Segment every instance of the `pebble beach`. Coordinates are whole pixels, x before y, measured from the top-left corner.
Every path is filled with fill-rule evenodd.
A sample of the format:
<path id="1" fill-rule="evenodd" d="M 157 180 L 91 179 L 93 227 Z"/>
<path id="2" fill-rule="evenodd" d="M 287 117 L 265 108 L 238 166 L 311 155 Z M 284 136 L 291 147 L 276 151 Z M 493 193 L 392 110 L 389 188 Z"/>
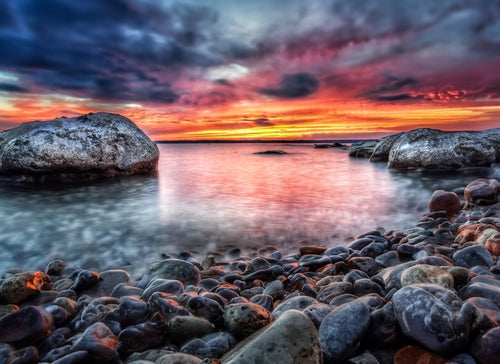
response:
<path id="1" fill-rule="evenodd" d="M 125 270 L 116 269 L 99 272 L 71 266 L 60 260 L 50 262 L 44 271 L 10 271 L 1 278 L 0 297 L 0 363 L 266 363 L 479 363 L 483 364 L 498 363 L 500 336 L 500 205 L 497 198 L 500 181 L 479 179 L 464 187 L 463 193 L 436 191 L 429 201 L 429 213 L 416 218 L 417 222 L 411 229 L 386 231 L 380 229 L 367 232 L 337 246 L 305 245 L 293 254 L 285 255 L 272 245 L 248 251 L 234 246 L 198 257 L 188 251 L 163 256 L 141 277 L 134 277 Z"/>

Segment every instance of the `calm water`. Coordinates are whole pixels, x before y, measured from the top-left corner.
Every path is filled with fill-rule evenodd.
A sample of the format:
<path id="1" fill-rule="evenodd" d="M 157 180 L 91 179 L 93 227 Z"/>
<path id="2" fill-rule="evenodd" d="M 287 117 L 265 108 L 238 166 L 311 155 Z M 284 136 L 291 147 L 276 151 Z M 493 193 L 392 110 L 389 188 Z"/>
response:
<path id="1" fill-rule="evenodd" d="M 429 197 L 435 189 L 452 189 L 463 186 L 479 176 L 500 178 L 500 167 L 471 171 L 465 174 L 432 176 L 415 173 L 390 173 L 384 164 L 374 164 L 362 159 L 349 158 L 346 151 L 331 149 L 316 149 L 306 144 L 160 144 L 161 155 L 158 176 L 143 176 L 104 181 L 82 186 L 46 187 L 0 185 L 0 273 L 15 268 L 30 270 L 44 267 L 49 260 L 59 258 L 80 266 L 99 270 L 134 264 L 134 273 L 141 273 L 148 264 L 158 259 L 161 253 L 171 253 L 188 249 L 200 254 L 230 244 L 246 247 L 251 246 L 274 245 L 286 250 L 297 248 L 299 241 L 306 239 L 328 245 L 342 244 L 342 239 L 380 227 L 387 229 L 400 229 L 412 226 L 425 211 Z M 280 149 L 290 153 L 286 155 L 256 155 L 252 153 L 271 149 Z"/>

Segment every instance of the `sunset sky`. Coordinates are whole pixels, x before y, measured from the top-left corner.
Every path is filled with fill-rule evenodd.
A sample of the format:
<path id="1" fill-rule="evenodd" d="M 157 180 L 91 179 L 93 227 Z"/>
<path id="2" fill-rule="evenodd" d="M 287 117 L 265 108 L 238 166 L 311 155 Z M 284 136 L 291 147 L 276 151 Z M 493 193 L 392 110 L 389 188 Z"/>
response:
<path id="1" fill-rule="evenodd" d="M 431 127 L 449 130 L 477 130 L 500 127 L 500 0 L 414 0 L 143 0 L 1 0 L 0 8 L 0 132 L 22 122 L 101 111 L 119 113 L 133 119 L 153 140 L 232 139 L 323 139 L 370 138 L 420 127 Z"/>

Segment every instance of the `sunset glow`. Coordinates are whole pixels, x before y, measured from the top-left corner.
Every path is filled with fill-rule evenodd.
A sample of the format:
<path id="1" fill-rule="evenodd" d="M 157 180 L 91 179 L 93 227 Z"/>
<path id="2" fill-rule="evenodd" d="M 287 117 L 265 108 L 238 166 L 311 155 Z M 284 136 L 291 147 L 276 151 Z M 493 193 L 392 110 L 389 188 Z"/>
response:
<path id="1" fill-rule="evenodd" d="M 108 1 L 91 0 L 79 3 L 53 0 L 6 0 L 0 6 L 0 131 L 17 126 L 22 122 L 103 111 L 119 113 L 132 119 L 154 140 L 245 139 L 356 139 L 371 138 L 420 127 L 431 127 L 446 130 L 481 130 L 500 126 L 500 3 L 495 1 L 386 1 L 382 2 L 322 0 L 285 2 L 266 0 L 243 1 L 203 0 L 155 1 L 150 0 Z"/>

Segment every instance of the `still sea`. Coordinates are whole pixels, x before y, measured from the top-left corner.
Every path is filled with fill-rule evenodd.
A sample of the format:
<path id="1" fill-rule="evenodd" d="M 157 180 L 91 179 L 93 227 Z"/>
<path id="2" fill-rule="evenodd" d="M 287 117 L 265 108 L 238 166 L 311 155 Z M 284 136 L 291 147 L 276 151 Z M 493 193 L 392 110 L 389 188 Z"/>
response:
<path id="1" fill-rule="evenodd" d="M 388 170 L 385 163 L 371 163 L 365 159 L 350 158 L 347 151 L 339 149 L 314 149 L 313 144 L 245 143 L 223 144 L 159 144 L 160 158 L 157 176 L 138 176 L 74 185 L 49 186 L 13 185 L 4 181 L 0 183 L 0 274 L 12 269 L 32 270 L 41 269 L 52 259 L 63 259 L 69 264 L 99 271 L 109 268 L 125 267 L 138 276 L 164 253 L 173 255 L 184 250 L 191 250 L 201 259 L 206 252 L 236 246 L 247 252 L 253 247 L 275 246 L 285 253 L 292 252 L 305 241 L 328 246 L 346 244 L 345 239 L 379 227 L 386 230 L 411 228 L 426 210 L 429 198 L 435 189 L 455 190 L 480 177 L 500 179 L 500 166 L 442 174 L 403 173 Z M 285 151 L 285 155 L 259 155 L 253 153 L 277 149 Z"/>

